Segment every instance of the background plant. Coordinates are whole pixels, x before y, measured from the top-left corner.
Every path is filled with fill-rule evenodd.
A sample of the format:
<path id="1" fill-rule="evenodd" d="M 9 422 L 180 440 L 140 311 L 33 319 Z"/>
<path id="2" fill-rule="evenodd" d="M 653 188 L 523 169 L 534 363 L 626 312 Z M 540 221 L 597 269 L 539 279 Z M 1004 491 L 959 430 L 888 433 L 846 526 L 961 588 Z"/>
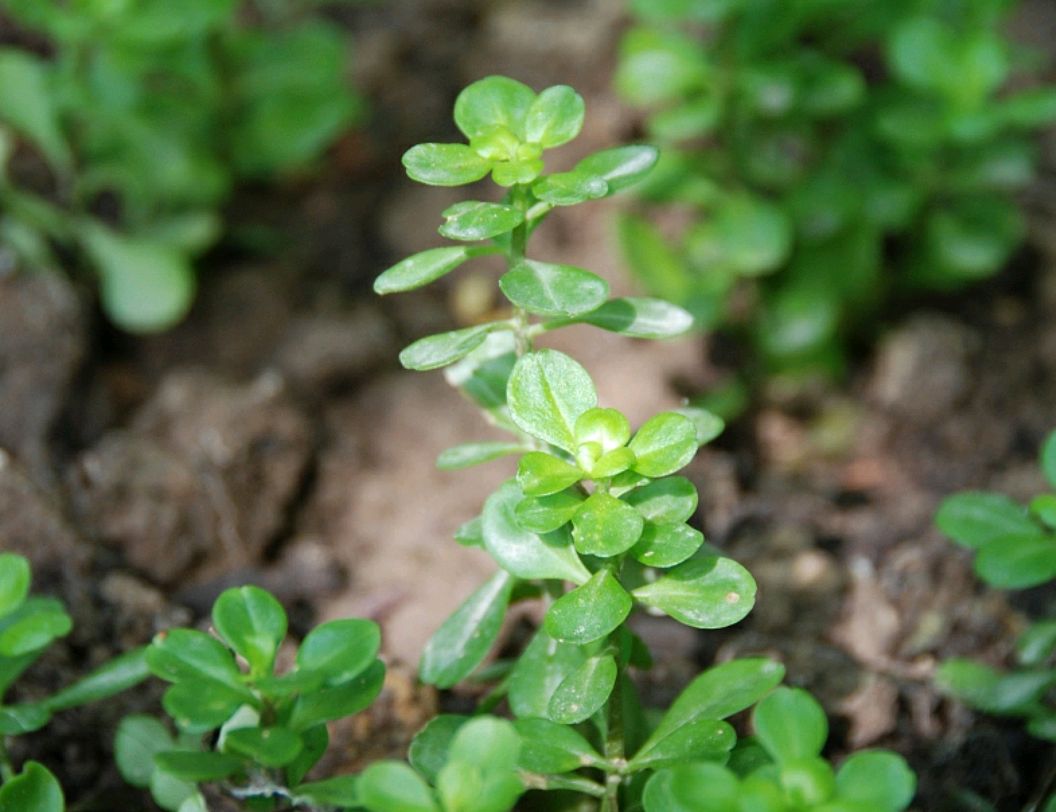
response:
<path id="1" fill-rule="evenodd" d="M 1001 494 L 985 492 L 964 492 L 945 499 L 936 517 L 937 526 L 956 543 L 974 551 L 974 568 L 979 577 L 991 587 L 1016 590 L 1039 586 L 1056 579 L 1056 493 L 1040 493 L 1025 507 Z M 945 690 L 975 708 L 988 713 L 1024 719 L 1031 734 L 1047 741 L 1056 741 L 1056 710 L 1049 695 L 1056 682 L 1056 617 L 1034 621 L 1016 640 L 1014 669 L 1006 672 L 966 658 L 947 660 L 938 671 L 938 682 Z M 1048 484 L 1056 490 L 1056 431 L 1045 440 L 1039 459 Z M 1056 793 L 1049 800 L 1046 810 L 1056 810 Z"/>
<path id="2" fill-rule="evenodd" d="M 134 685 L 148 676 L 142 648 L 116 658 L 74 684 L 46 698 L 30 702 L 10 703 L 3 698 L 18 678 L 44 654 L 50 645 L 70 632 L 73 622 L 60 602 L 51 598 L 30 596 L 31 574 L 29 563 L 23 556 L 0 552 L 0 812 L 62 812 L 65 806 L 60 783 L 45 766 L 35 761 L 27 761 L 17 773 L 8 749 L 12 737 L 38 730 L 47 724 L 52 714 L 109 697 Z"/>
<path id="3" fill-rule="evenodd" d="M 723 324 L 744 331 L 768 370 L 840 369 L 844 337 L 859 331 L 893 291 L 959 288 L 994 274 L 1005 265 L 1025 237 L 1025 219 L 1016 195 L 1035 176 L 1035 130 L 1056 119 L 1056 92 L 1051 88 L 1007 90 L 1011 80 L 1020 86 L 1036 60 L 1002 34 L 1007 15 L 1016 5 L 1008 0 L 728 0 L 717 2 L 631 0 L 639 24 L 623 39 L 616 85 L 625 98 L 648 110 L 647 128 L 652 138 L 670 147 L 642 196 L 650 204 L 672 205 L 688 212 L 688 225 L 672 236 L 642 217 L 625 217 L 619 231 L 630 267 L 648 289 L 687 306 L 705 329 Z"/>
<path id="4" fill-rule="evenodd" d="M 609 299 L 606 281 L 584 269 L 527 258 L 527 238 L 553 209 L 606 196 L 643 177 L 657 161 L 654 147 L 621 146 L 586 157 L 570 171 L 544 175 L 543 151 L 575 138 L 585 115 L 582 99 L 568 86 L 551 87 L 539 93 L 514 80 L 494 75 L 468 86 L 455 101 L 454 119 L 469 144 L 421 144 L 410 149 L 403 158 L 410 178 L 433 185 L 458 186 L 490 176 L 507 191 L 501 203 L 470 200 L 446 209 L 440 235 L 471 244 L 430 249 L 403 260 L 377 278 L 375 289 L 384 294 L 422 287 L 477 256 L 499 254 L 506 264 L 498 286 L 511 305 L 510 317 L 416 340 L 399 355 L 405 368 L 423 370 L 447 367 L 447 378 L 483 409 L 489 421 L 514 435 L 513 441 L 472 443 L 445 450 L 437 462 L 442 469 L 459 468 L 518 454 L 517 474 L 486 500 L 482 514 L 458 530 L 457 541 L 486 549 L 501 569 L 443 624 L 424 651 L 421 679 L 445 689 L 474 674 L 495 644 L 511 603 L 540 598 L 546 607 L 544 623 L 520 656 L 487 669 L 498 682 L 483 705 L 486 710 L 505 698 L 522 739 L 519 761 L 523 789 L 555 791 L 551 808 L 567 808 L 568 796 L 595 797 L 601 810 L 641 809 L 643 786 L 655 770 L 673 764 L 726 762 L 736 743 L 736 733 L 724 719 L 752 705 L 779 684 L 784 668 L 766 659 L 745 659 L 718 666 L 697 678 L 655 725 L 640 704 L 628 670 L 650 666 L 648 647 L 626 624 L 636 605 L 700 629 L 726 627 L 745 617 L 755 600 L 755 582 L 746 570 L 711 547 L 688 522 L 697 508 L 696 488 L 678 473 L 722 428 L 721 420 L 699 408 L 662 412 L 635 430 L 615 408 L 601 407 L 587 371 L 565 353 L 534 347 L 536 337 L 569 324 L 585 323 L 637 338 L 664 338 L 684 333 L 692 322 L 687 311 L 657 299 Z M 425 778 L 432 772 L 421 754 L 441 751 L 465 719 L 441 716 L 418 736 L 410 761 Z M 509 800 L 478 793 L 474 811 L 509 809 Z M 437 803 L 423 790 L 405 812 L 435 812 Z M 412 782 L 405 769 L 387 785 L 393 791 Z"/>
<path id="5" fill-rule="evenodd" d="M 71 251 L 98 274 L 101 302 L 109 318 L 127 330 L 162 330 L 182 318 L 194 295 L 193 258 L 214 243 L 220 234 L 219 210 L 238 181 L 265 180 L 312 162 L 354 118 L 361 105 L 346 83 L 347 46 L 341 30 L 311 11 L 316 4 L 198 0 L 182 3 L 177 13 L 163 0 L 67 3 L 56 0 L 3 0 L 0 7 L 28 32 L 46 38 L 53 52 L 46 58 L 24 47 L 0 47 L 0 244 L 30 268 L 61 265 L 53 250 Z M 24 172 L 11 162 L 18 137 L 31 146 L 48 171 Z"/>

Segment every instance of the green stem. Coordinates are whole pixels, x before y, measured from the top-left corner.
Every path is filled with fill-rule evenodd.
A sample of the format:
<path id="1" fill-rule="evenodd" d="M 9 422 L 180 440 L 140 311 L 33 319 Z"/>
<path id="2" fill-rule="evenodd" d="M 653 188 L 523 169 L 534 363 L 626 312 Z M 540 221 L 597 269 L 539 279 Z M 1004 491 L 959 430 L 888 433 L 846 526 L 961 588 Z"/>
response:
<path id="1" fill-rule="evenodd" d="M 608 762 L 622 763 L 625 756 L 625 749 L 623 715 L 623 676 L 621 668 L 607 704 L 607 724 L 605 746 L 605 755 Z M 619 812 L 619 789 L 623 779 L 618 771 L 608 772 L 606 783 L 606 792 L 600 807 L 600 812 Z"/>
<path id="2" fill-rule="evenodd" d="M 528 224 L 525 220 L 511 232 L 509 248 L 506 254 L 506 260 L 507 270 L 510 270 L 525 258 L 525 254 L 528 235 Z M 517 308 L 513 320 L 517 355 L 521 356 L 531 351 L 532 345 L 528 315 L 524 308 Z M 530 199 L 525 187 L 518 185 L 511 190 L 511 202 L 524 212 L 529 207 Z"/>

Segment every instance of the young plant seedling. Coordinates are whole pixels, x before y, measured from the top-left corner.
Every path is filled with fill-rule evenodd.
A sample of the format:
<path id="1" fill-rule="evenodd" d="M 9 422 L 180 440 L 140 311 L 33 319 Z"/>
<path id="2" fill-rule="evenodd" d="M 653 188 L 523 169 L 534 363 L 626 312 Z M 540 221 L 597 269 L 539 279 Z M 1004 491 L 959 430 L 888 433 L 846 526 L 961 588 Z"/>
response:
<path id="1" fill-rule="evenodd" d="M 30 760 L 17 773 L 8 752 L 9 738 L 44 728 L 54 713 L 107 698 L 136 684 L 148 676 L 142 648 L 116 658 L 74 684 L 37 702 L 8 704 L 3 697 L 20 676 L 43 655 L 50 645 L 70 632 L 73 623 L 61 603 L 53 598 L 30 597 L 31 572 L 29 563 L 23 556 L 0 552 L 0 812 L 64 812 L 65 803 L 60 783 L 45 766 Z"/>

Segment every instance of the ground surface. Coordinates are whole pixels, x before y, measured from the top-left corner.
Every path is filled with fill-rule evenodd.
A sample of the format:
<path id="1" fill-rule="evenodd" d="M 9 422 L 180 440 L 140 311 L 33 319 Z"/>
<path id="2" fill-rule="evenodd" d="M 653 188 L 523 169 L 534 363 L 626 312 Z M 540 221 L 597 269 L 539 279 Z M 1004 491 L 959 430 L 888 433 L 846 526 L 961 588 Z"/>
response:
<path id="1" fill-rule="evenodd" d="M 368 294 L 372 276 L 403 255 L 439 243 L 431 229 L 453 192 L 416 188 L 397 172 L 401 150 L 418 140 L 454 137 L 447 113 L 458 87 L 499 70 L 539 86 L 574 83 L 588 98 L 588 129 L 561 161 L 632 136 L 635 122 L 606 86 L 622 17 L 616 1 L 494 3 L 421 0 L 354 10 L 347 20 L 359 46 L 358 83 L 374 102 L 373 123 L 335 148 L 326 175 L 240 198 L 230 216 L 289 228 L 289 250 L 267 263 L 229 248 L 211 258 L 192 319 L 169 335 L 137 343 L 111 332 L 97 317 L 84 290 L 57 276 L 15 274 L 0 283 L 0 540 L 33 561 L 39 589 L 63 595 L 77 620 L 74 635 L 21 687 L 27 697 L 47 691 L 167 625 L 201 622 L 215 596 L 228 585 L 251 581 L 270 587 L 291 610 L 294 632 L 322 619 L 356 613 L 381 621 L 394 675 L 377 711 L 340 729 L 332 766 L 349 769 L 378 754 L 397 755 L 439 699 L 411 679 L 418 652 L 436 626 L 491 570 L 487 558 L 453 544 L 451 534 L 511 470 L 505 462 L 451 475 L 435 471 L 435 454 L 450 444 L 489 436 L 475 412 L 436 375 L 397 370 L 394 357 L 404 342 L 488 308 L 477 292 L 488 275 L 382 304 Z M 1034 450 L 1056 422 L 1056 200 L 1051 173 L 1031 197 L 1035 226 L 1032 244 L 1004 279 L 962 296 L 911 303 L 886 316 L 886 336 L 862 355 L 847 382 L 788 394 L 775 386 L 689 469 L 703 495 L 698 519 L 711 541 L 746 564 L 761 584 L 757 610 L 734 630 L 703 634 L 643 619 L 662 665 L 645 679 L 649 696 L 662 703 L 713 658 L 763 652 L 785 660 L 791 682 L 815 691 L 834 718 L 833 753 L 871 745 L 895 747 L 921 774 L 920 810 L 961 809 L 952 793 L 969 787 L 1008 810 L 1021 809 L 1053 768 L 1052 753 L 1024 738 L 1015 726 L 979 718 L 939 697 L 929 681 L 937 661 L 965 653 L 1000 663 L 1025 615 L 1051 605 L 1051 593 L 1027 593 L 1014 605 L 977 585 L 967 560 L 931 527 L 940 498 L 959 488 L 986 487 L 1027 498 L 1040 486 Z M 596 377 L 603 403 L 618 406 L 635 421 L 715 382 L 721 373 L 702 339 L 650 345 L 587 331 L 563 338 Z M 153 707 L 158 690 L 148 687 L 111 706 L 62 715 L 48 730 L 22 740 L 16 755 L 40 757 L 61 775 L 79 809 L 146 809 L 108 767 L 112 729 L 122 714 Z M 533 254 L 589 267 L 624 287 L 611 239 L 611 205 L 556 215 L 533 243 Z M 1039 2 L 1024 30 L 1038 38 L 1054 16 Z"/>

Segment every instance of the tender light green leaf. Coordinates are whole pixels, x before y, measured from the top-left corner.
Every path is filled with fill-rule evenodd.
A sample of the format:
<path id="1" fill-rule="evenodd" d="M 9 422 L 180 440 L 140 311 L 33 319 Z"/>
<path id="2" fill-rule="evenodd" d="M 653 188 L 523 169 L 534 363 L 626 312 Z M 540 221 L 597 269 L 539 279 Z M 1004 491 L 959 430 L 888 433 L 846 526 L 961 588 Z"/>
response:
<path id="1" fill-rule="evenodd" d="M 1024 632 L 1020 635 L 1016 642 L 1016 652 L 1017 660 L 1020 664 L 1028 666 L 1039 666 L 1044 664 L 1056 650 L 1056 620 L 1036 621 Z"/>
<path id="2" fill-rule="evenodd" d="M 208 678 L 236 686 L 240 684 L 240 672 L 232 655 L 221 643 L 211 636 L 195 630 L 178 628 L 160 632 L 153 640 L 146 653 L 147 665 L 155 676 L 171 682 L 176 682 L 188 679 Z"/>
<path id="3" fill-rule="evenodd" d="M 531 313 L 546 316 L 576 316 L 596 309 L 604 302 L 608 295 L 609 288 L 604 279 L 588 271 L 568 265 L 554 264 L 525 259 L 520 262 L 500 278 L 499 287 L 510 302 Z"/>
<path id="4" fill-rule="evenodd" d="M 69 633 L 72 627 L 72 621 L 59 601 L 48 598 L 31 598 L 24 600 L 19 607 L 0 619 L 0 657 L 15 658 L 41 650 L 54 640 Z"/>
<path id="5" fill-rule="evenodd" d="M 616 556 L 630 549 L 640 539 L 644 526 L 644 519 L 638 511 L 623 501 L 603 492 L 595 491 L 584 503 L 573 518 L 573 540 L 579 553 L 607 557 Z"/>
<path id="6" fill-rule="evenodd" d="M 535 437 L 572 453 L 576 450 L 574 427 L 580 415 L 597 404 L 597 396 L 593 383 L 585 369 L 566 355 L 555 350 L 545 349 L 524 355 L 518 360 L 510 377 L 507 392 L 507 399 L 512 419 L 524 431 Z"/>
<path id="7" fill-rule="evenodd" d="M 625 472 L 635 464 L 636 460 L 634 453 L 625 447 L 615 449 L 596 458 L 591 454 L 584 457 L 584 447 L 580 448 L 581 463 L 585 460 L 592 460 L 589 465 L 589 473 L 591 478 L 596 480 L 614 477 Z M 590 443 L 585 447 L 593 452 L 594 444 Z"/>
<path id="8" fill-rule="evenodd" d="M 27 559 L 19 555 L 8 553 L 0 553 L 0 618 L 9 614 L 20 606 L 28 595 L 31 579 L 30 567 Z"/>
<path id="9" fill-rule="evenodd" d="M 637 457 L 633 470 L 647 477 L 656 478 L 669 475 L 686 466 L 694 457 L 698 448 L 696 428 L 690 419 L 675 412 L 663 412 L 649 419 L 638 431 L 628 446 Z"/>
<path id="10" fill-rule="evenodd" d="M 509 701 L 511 709 L 518 718 L 542 718 L 547 716 L 550 700 L 559 685 L 587 660 L 586 651 L 580 646 L 560 643 L 548 635 L 544 629 L 539 629 L 517 662 L 510 676 L 509 687 Z"/>
<path id="11" fill-rule="evenodd" d="M 148 678 L 150 674 L 146 660 L 146 648 L 139 648 L 116 657 L 105 663 L 93 672 L 49 697 L 43 703 L 51 713 L 104 699 L 124 691 Z"/>
<path id="12" fill-rule="evenodd" d="M 358 789 L 359 803 L 371 812 L 440 812 L 439 808 L 434 800 L 432 792 L 422 779 L 412 768 L 400 762 L 390 761 L 381 761 L 370 765 L 360 776 Z"/>
<path id="13" fill-rule="evenodd" d="M 597 765 L 602 761 L 601 757 L 586 739 L 573 729 L 541 718 L 514 720 L 514 726 L 521 738 L 519 765 L 522 769 L 539 774 L 559 774 Z"/>
<path id="14" fill-rule="evenodd" d="M 511 722 L 491 717 L 478 717 L 469 721 L 457 732 L 451 745 L 448 762 L 438 774 L 437 788 L 445 809 L 463 812 L 508 812 L 525 789 L 516 772 L 516 763 L 520 748 L 520 740 Z"/>
<path id="15" fill-rule="evenodd" d="M 492 168 L 492 162 L 483 158 L 467 145 L 442 143 L 424 143 L 412 147 L 403 155 L 402 162 L 410 178 L 424 184 L 438 186 L 457 186 L 472 183 L 485 177 Z"/>
<path id="16" fill-rule="evenodd" d="M 653 775 L 645 786 L 643 800 L 645 812 L 698 812 L 705 809 L 717 812 L 734 812 L 739 809 L 739 782 L 734 774 L 720 764 L 698 763 L 684 763 L 659 771 Z M 751 807 L 755 808 L 769 812 L 769 807 Z"/>
<path id="17" fill-rule="evenodd" d="M 687 625 L 697 628 L 724 628 L 744 618 L 754 605 L 756 584 L 749 572 L 736 562 L 727 558 L 709 556 L 692 559 L 669 571 L 655 581 L 637 588 L 631 593 L 635 598 L 646 605 L 659 610 Z"/>
<path id="18" fill-rule="evenodd" d="M 356 808 L 360 807 L 358 788 L 359 777 L 355 775 L 343 775 L 296 786 L 293 791 L 296 797 L 312 805 L 325 807 Z"/>
<path id="19" fill-rule="evenodd" d="M 557 85 L 545 89 L 533 101 L 526 114 L 525 137 L 528 142 L 537 143 L 546 148 L 553 148 L 572 140 L 579 134 L 582 127 L 585 113 L 585 105 L 581 96 L 571 87 L 564 85 Z"/>
<path id="20" fill-rule="evenodd" d="M 1056 431 L 1048 436 L 1043 445 L 1040 456 L 1040 462 L 1042 470 L 1047 480 L 1052 487 L 1056 489 Z"/>
<path id="21" fill-rule="evenodd" d="M 678 337 L 688 332 L 693 327 L 693 317 L 689 312 L 678 306 L 659 299 L 625 297 L 608 301 L 595 310 L 576 319 L 608 331 L 635 338 L 650 339 L 664 339 Z"/>
<path id="22" fill-rule="evenodd" d="M 508 233 L 524 222 L 524 214 L 518 209 L 508 205 L 476 201 L 463 201 L 446 209 L 442 214 L 447 220 L 439 229 L 440 234 L 449 239 L 472 241 L 487 239 Z"/>
<path id="23" fill-rule="evenodd" d="M 178 750 L 157 753 L 155 757 L 155 764 L 158 769 L 178 779 L 195 782 L 220 780 L 234 774 L 242 769 L 242 760 L 233 756 L 221 753 Z"/>
<path id="24" fill-rule="evenodd" d="M 256 586 L 246 585 L 225 590 L 217 599 L 213 606 L 212 617 L 213 624 L 220 636 L 240 655 L 249 663 L 252 673 L 257 676 L 267 675 L 272 669 L 276 653 L 286 634 L 287 620 L 283 607 L 270 593 Z"/>
<path id="25" fill-rule="evenodd" d="M 181 680 L 168 688 L 164 694 L 162 703 L 165 710 L 181 728 L 203 732 L 220 727 L 243 705 L 253 701 L 253 696 L 221 682 L 206 678 Z"/>
<path id="26" fill-rule="evenodd" d="M 623 500 L 637 509 L 645 519 L 655 524 L 680 524 L 692 517 L 696 510 L 698 502 L 698 495 L 695 487 L 686 477 L 672 476 L 653 481 L 624 495 Z"/>
<path id="27" fill-rule="evenodd" d="M 352 680 L 301 696 L 296 700 L 287 725 L 297 731 L 302 731 L 320 724 L 356 714 L 368 707 L 376 698 L 382 689 L 386 668 L 380 660 L 375 660 L 366 670 Z"/>
<path id="28" fill-rule="evenodd" d="M 990 585 L 1002 589 L 1021 589 L 1039 585 L 1056 577 L 1056 537 L 1040 535 L 1036 530 L 1030 534 L 1002 536 L 987 542 L 979 551 L 974 563 L 975 572 Z"/>
<path id="29" fill-rule="evenodd" d="M 555 206 L 566 206 L 575 205 L 589 200 L 602 198 L 608 195 L 609 191 L 608 183 L 599 176 L 585 172 L 573 170 L 569 172 L 557 173 L 542 178 L 532 186 L 533 194 L 540 200 Z"/>
<path id="30" fill-rule="evenodd" d="M 447 761 L 451 745 L 456 733 L 471 717 L 451 714 L 442 714 L 432 718 L 414 737 L 409 748 L 408 759 L 413 767 L 431 782 L 435 784 L 436 777 Z"/>
<path id="31" fill-rule="evenodd" d="M 551 637 L 566 643 L 585 644 L 604 638 L 622 624 L 633 607 L 633 600 L 608 568 L 597 571 L 585 584 L 567 593 L 552 604 L 546 614 L 544 626 Z"/>
<path id="32" fill-rule="evenodd" d="M 575 489 L 569 489 L 553 494 L 540 497 L 527 497 L 516 505 L 515 518 L 520 527 L 535 533 L 548 533 L 559 529 L 570 521 L 584 501 L 585 497 Z"/>
<path id="33" fill-rule="evenodd" d="M 721 720 L 699 718 L 674 730 L 670 734 L 659 740 L 645 753 L 631 761 L 631 769 L 636 771 L 651 769 L 693 761 L 708 761 L 725 762 L 737 741 L 736 733 L 730 725 Z"/>
<path id="34" fill-rule="evenodd" d="M 1040 494 L 1031 500 L 1029 507 L 1030 512 L 1044 524 L 1051 529 L 1056 529 L 1056 494 Z"/>
<path id="35" fill-rule="evenodd" d="M 183 809 L 183 805 L 201 797 L 197 792 L 195 783 L 180 779 L 156 768 L 151 776 L 149 789 L 151 796 L 159 807 L 170 812 L 178 812 Z"/>
<path id="36" fill-rule="evenodd" d="M 637 182 L 646 176 L 655 165 L 659 157 L 659 152 L 655 147 L 644 145 L 628 145 L 608 149 L 595 153 L 580 161 L 575 167 L 575 171 L 599 177 L 607 183 L 609 196 Z"/>
<path id="37" fill-rule="evenodd" d="M 529 86 L 507 77 L 493 75 L 472 83 L 461 91 L 455 102 L 454 117 L 459 130 L 469 139 L 486 135 L 498 128 L 503 128 L 524 141 L 526 120 L 537 95 Z"/>
<path id="38" fill-rule="evenodd" d="M 464 523 L 455 531 L 454 536 L 455 541 L 462 546 L 483 548 L 483 537 L 482 518 L 478 516 Z"/>
<path id="39" fill-rule="evenodd" d="M 579 468 L 550 454 L 536 451 L 530 451 L 522 457 L 518 465 L 517 482 L 525 494 L 532 496 L 546 496 L 558 493 L 581 480 L 585 475 Z"/>
<path id="40" fill-rule="evenodd" d="M 662 568 L 672 567 L 689 559 L 704 544 L 704 537 L 701 532 L 685 524 L 668 524 L 658 525 L 647 521 L 641 537 L 631 550 L 632 555 L 641 563 L 647 566 Z"/>
<path id="41" fill-rule="evenodd" d="M 71 163 L 71 153 L 62 133 L 57 105 L 59 96 L 51 85 L 49 74 L 53 67 L 37 56 L 25 50 L 13 48 L 0 48 L 0 121 L 8 124 L 21 135 L 28 139 L 58 170 L 67 170 Z"/>
<path id="42" fill-rule="evenodd" d="M 498 186 L 509 187 L 520 184 L 529 184 L 538 178 L 544 169 L 544 162 L 539 159 L 525 159 L 521 160 L 501 161 L 495 164 L 492 173 L 492 179 Z"/>
<path id="43" fill-rule="evenodd" d="M 63 812 L 66 808 L 61 786 L 54 776 L 42 765 L 34 761 L 28 761 L 20 774 L 6 781 L 0 789 L 0 812 Z"/>
<path id="44" fill-rule="evenodd" d="M 618 675 L 618 669 L 615 659 L 610 655 L 598 655 L 590 658 L 566 677 L 558 686 L 549 702 L 547 716 L 550 720 L 562 724 L 576 724 L 589 718 L 604 706 L 612 692 Z"/>
<path id="45" fill-rule="evenodd" d="M 423 653 L 420 666 L 421 678 L 425 683 L 448 689 L 464 679 L 478 667 L 494 643 L 501 629 L 515 580 L 506 571 L 499 571 L 472 595 L 447 619 L 430 639 Z"/>
<path id="46" fill-rule="evenodd" d="M 936 516 L 936 524 L 940 530 L 960 545 L 976 549 L 997 538 L 1006 536 L 1036 533 L 1037 527 L 1030 518 L 1026 509 L 1002 494 L 979 492 L 964 492 L 953 495 L 944 500 Z"/>
<path id="47" fill-rule="evenodd" d="M 592 442 L 598 444 L 604 453 L 624 446 L 630 440 L 631 430 L 627 418 L 614 408 L 594 408 L 585 412 L 577 419 L 574 430 L 575 438 L 578 444 Z"/>
<path id="48" fill-rule="evenodd" d="M 375 661 L 380 647 L 380 629 L 374 621 L 355 618 L 349 618 L 326 622 L 316 627 L 305 637 L 295 658 L 298 668 L 325 675 L 328 683 L 333 684 L 344 683 L 357 677 Z"/>
<path id="49" fill-rule="evenodd" d="M 687 406 L 674 411 L 689 418 L 695 425 L 698 445 L 705 445 L 720 435 L 725 428 L 725 421 L 720 417 L 701 407 Z"/>
<path id="50" fill-rule="evenodd" d="M 646 762 L 665 740 L 687 726 L 703 720 L 717 720 L 724 719 L 749 707 L 771 692 L 783 680 L 785 669 L 780 663 L 762 658 L 748 658 L 735 660 L 712 667 L 694 679 L 674 701 L 647 742 L 641 747 L 632 760 L 632 766 Z"/>
<path id="51" fill-rule="evenodd" d="M 759 703 L 753 714 L 753 723 L 755 734 L 772 758 L 780 764 L 813 758 L 821 753 L 828 735 L 828 723 L 826 715 L 819 703 L 805 691 L 797 688 L 779 687 Z"/>
<path id="52" fill-rule="evenodd" d="M 507 481 L 486 501 L 482 517 L 483 532 L 485 547 L 502 568 L 514 576 L 527 580 L 553 578 L 582 584 L 590 578 L 590 574 L 582 564 L 567 534 L 557 533 L 540 536 L 523 529 L 516 521 L 516 507 L 525 496 L 515 482 Z"/>
<path id="53" fill-rule="evenodd" d="M 35 731 L 43 727 L 50 721 L 51 715 L 47 709 L 41 704 L 26 704 L 0 706 L 0 736 L 16 736 Z"/>
<path id="54" fill-rule="evenodd" d="M 263 728 L 259 727 L 247 727 L 230 730 L 227 734 L 224 747 L 225 751 L 252 759 L 255 763 L 268 768 L 279 768 L 291 763 L 301 753 L 303 746 L 300 736 L 292 730 L 279 726 Z"/>
<path id="55" fill-rule="evenodd" d="M 777 777 L 787 799 L 792 803 L 801 807 L 814 808 L 835 795 L 835 776 L 831 765 L 823 758 L 816 756 L 779 764 Z"/>
<path id="56" fill-rule="evenodd" d="M 174 740 L 169 731 L 161 721 L 153 717 L 144 715 L 125 716 L 118 725 L 114 742 L 114 759 L 123 779 L 131 785 L 142 788 L 147 788 L 155 770 L 154 757 L 157 753 L 172 750 L 174 746 Z"/>
<path id="57" fill-rule="evenodd" d="M 374 283 L 374 291 L 380 295 L 406 291 L 422 287 L 442 277 L 455 269 L 472 257 L 480 253 L 467 246 L 450 246 L 430 249 L 409 256 L 379 275 Z"/>
<path id="58" fill-rule="evenodd" d="M 131 332 L 149 333 L 166 330 L 182 320 L 190 308 L 196 289 L 196 277 L 188 257 L 166 245 L 120 235 L 100 225 L 84 227 L 81 233 L 85 249 L 95 265 L 101 278 L 100 292 L 103 306 L 109 318 L 118 326 Z"/>
<path id="59" fill-rule="evenodd" d="M 422 338 L 402 350 L 399 356 L 400 363 L 407 369 L 423 371 L 439 368 L 453 363 L 463 358 L 483 343 L 489 332 L 496 328 L 496 324 L 484 324 Z"/>
<path id="60" fill-rule="evenodd" d="M 903 758 L 890 751 L 866 751 L 855 752 L 843 764 L 836 775 L 837 795 L 840 799 L 860 803 L 880 812 L 900 812 L 908 807 L 914 796 L 916 787 L 916 777 Z"/>

